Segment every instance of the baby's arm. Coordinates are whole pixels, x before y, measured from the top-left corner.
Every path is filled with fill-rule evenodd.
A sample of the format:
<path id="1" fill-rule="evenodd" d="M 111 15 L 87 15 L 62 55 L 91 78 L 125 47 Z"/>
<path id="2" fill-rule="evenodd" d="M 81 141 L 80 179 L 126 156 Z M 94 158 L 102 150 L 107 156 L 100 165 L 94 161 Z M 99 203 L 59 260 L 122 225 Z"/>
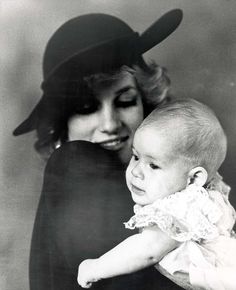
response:
<path id="1" fill-rule="evenodd" d="M 109 278 L 115 276 L 131 273 L 155 264 L 161 260 L 167 253 L 175 248 L 179 244 L 168 236 L 157 227 L 150 227 L 144 229 L 142 233 L 131 236 L 97 259 L 89 259 L 82 262 L 79 267 L 78 276 L 78 282 L 83 288 L 88 288 L 95 282 L 101 279 Z"/>

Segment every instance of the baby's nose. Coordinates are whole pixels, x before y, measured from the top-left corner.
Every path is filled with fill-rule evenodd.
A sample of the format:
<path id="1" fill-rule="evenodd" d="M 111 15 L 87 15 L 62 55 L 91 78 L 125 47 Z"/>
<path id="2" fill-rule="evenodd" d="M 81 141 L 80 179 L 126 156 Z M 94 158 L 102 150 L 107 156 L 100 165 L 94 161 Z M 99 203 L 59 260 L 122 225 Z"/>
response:
<path id="1" fill-rule="evenodd" d="M 138 162 L 131 171 L 132 175 L 136 178 L 139 178 L 143 180 L 144 178 L 143 169 L 142 171 L 142 167 Z"/>

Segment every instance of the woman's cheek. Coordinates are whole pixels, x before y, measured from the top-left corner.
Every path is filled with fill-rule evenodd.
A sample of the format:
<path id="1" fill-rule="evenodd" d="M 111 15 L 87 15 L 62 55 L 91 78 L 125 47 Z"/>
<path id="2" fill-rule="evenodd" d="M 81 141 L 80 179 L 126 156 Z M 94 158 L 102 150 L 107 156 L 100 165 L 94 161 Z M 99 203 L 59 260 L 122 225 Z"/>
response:
<path id="1" fill-rule="evenodd" d="M 137 128 L 142 122 L 144 118 L 144 113 L 143 104 L 141 100 L 142 99 L 140 99 L 137 106 L 136 107 L 136 112 L 135 117 L 136 115 L 135 121 L 136 125 L 135 123 L 135 131 Z"/>
<path id="2" fill-rule="evenodd" d="M 139 126 L 143 120 L 144 116 L 143 112 L 143 108 L 142 104 L 139 104 L 139 105 L 132 107 L 123 111 L 123 119 L 124 119 L 127 126 L 128 127 L 134 132 Z"/>
<path id="3" fill-rule="evenodd" d="M 92 123 L 90 119 L 89 121 L 87 116 L 82 116 L 74 115 L 76 116 L 72 116 L 68 121 L 68 137 L 69 141 L 79 140 L 90 141 L 91 141 L 92 135 L 92 127 L 93 121 Z"/>

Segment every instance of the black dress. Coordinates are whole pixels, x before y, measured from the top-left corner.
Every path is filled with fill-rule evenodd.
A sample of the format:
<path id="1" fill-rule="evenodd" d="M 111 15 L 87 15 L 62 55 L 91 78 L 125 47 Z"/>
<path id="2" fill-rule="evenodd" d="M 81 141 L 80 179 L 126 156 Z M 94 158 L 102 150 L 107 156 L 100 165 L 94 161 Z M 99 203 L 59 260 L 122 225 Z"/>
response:
<path id="1" fill-rule="evenodd" d="M 31 290 L 69 290 L 82 289 L 77 283 L 77 274 L 78 266 L 82 260 L 89 258 L 96 258 L 103 254 L 133 233 L 124 228 L 123 222 L 127 221 L 133 214 L 133 202 L 125 182 L 125 169 L 114 153 L 103 149 L 96 145 L 85 141 L 74 141 L 65 144 L 53 153 L 48 162 L 45 171 L 43 188 L 34 225 L 31 247 L 29 274 Z M 157 272 L 154 266 L 134 273 L 100 281 L 94 284 L 91 289 L 108 289 L 115 290 L 126 289 L 135 290 L 182 289 Z"/>

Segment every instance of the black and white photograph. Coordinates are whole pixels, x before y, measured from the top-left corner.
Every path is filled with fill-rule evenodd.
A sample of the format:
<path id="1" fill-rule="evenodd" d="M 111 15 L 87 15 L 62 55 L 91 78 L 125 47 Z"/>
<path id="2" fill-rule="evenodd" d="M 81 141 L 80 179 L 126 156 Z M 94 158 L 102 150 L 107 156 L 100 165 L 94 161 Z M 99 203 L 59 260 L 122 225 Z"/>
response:
<path id="1" fill-rule="evenodd" d="M 235 17 L 236 1 L 231 0 L 33 0 L 2 0 L 0 6 L 1 96 L 1 110 L 0 231 L 0 290 L 73 290 L 86 289 L 109 290 L 236 290 L 236 254 L 236 133 L 236 22 Z"/>

